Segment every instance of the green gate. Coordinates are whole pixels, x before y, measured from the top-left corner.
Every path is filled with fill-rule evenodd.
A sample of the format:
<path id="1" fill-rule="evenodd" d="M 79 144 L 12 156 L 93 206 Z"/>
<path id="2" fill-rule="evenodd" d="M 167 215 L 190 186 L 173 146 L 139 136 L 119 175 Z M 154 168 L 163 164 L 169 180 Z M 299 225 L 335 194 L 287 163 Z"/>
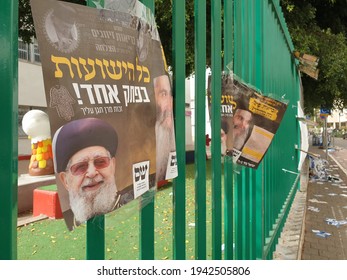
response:
<path id="1" fill-rule="evenodd" d="M 195 49 L 195 175 L 195 259 L 271 259 L 274 250 L 297 189 L 299 176 L 283 170 L 297 171 L 299 155 L 295 148 L 300 142 L 299 126 L 296 118 L 298 102 L 300 98 L 300 77 L 292 54 L 293 46 L 279 4 L 279 0 L 210 0 L 210 11 L 207 0 L 194 1 Z M 221 69 L 228 70 L 227 66 L 246 82 L 277 99 L 283 98 L 288 101 L 288 108 L 269 150 L 257 170 L 243 169 L 233 166 L 232 160 L 227 156 L 221 166 L 220 111 L 221 85 Z M 0 147 L 1 156 L 0 167 L 0 185 L 2 192 L 0 199 L 0 259 L 17 259 L 17 182 L 18 150 L 17 146 L 18 90 L 18 23 L 18 0 L 4 0 L 0 12 L 0 40 L 2 48 L 0 55 L 0 81 L 1 87 L 0 102 L 5 105 L 0 113 L 1 126 L 4 130 Z M 168 2 L 172 3 L 173 48 L 172 52 L 173 60 L 175 108 L 175 121 L 181 129 L 176 129 L 179 176 L 174 180 L 172 201 L 173 217 L 172 241 L 173 259 L 186 259 L 186 240 L 187 222 L 185 202 L 186 192 L 185 107 L 185 63 L 186 43 L 186 31 L 185 20 L 186 0 L 173 0 Z M 206 44 L 210 44 L 206 37 L 208 12 L 211 16 L 212 102 L 212 198 L 211 229 L 207 227 L 206 167 L 205 125 L 206 89 Z M 154 198 L 140 210 L 139 237 L 140 259 L 155 259 L 155 202 Z M 86 259 L 105 259 L 105 216 L 87 222 Z M 155 0 L 143 0 L 142 2 L 154 11 Z M 211 257 L 207 257 L 207 251 L 211 251 Z M 212 240 L 208 246 L 207 238 Z M 86 1 L 91 5 L 93 1 Z"/>

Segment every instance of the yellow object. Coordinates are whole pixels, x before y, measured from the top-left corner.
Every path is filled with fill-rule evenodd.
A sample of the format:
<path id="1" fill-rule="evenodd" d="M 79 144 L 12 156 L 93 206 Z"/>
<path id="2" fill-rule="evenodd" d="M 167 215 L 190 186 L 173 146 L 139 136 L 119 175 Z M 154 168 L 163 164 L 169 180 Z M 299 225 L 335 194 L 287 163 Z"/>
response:
<path id="1" fill-rule="evenodd" d="M 34 162 L 37 162 L 36 165 L 39 169 L 43 169 L 47 167 L 47 160 L 53 159 L 53 158 L 51 150 L 51 139 L 45 139 L 47 140 L 40 141 L 36 143 L 32 143 L 31 147 L 32 149 L 32 153 L 30 161 L 29 168 L 33 167 Z"/>
<path id="2" fill-rule="evenodd" d="M 38 161 L 42 160 L 42 154 L 36 154 L 36 160 Z"/>
<path id="3" fill-rule="evenodd" d="M 39 163 L 39 168 L 45 168 L 47 164 L 46 161 L 47 160 L 40 160 Z"/>

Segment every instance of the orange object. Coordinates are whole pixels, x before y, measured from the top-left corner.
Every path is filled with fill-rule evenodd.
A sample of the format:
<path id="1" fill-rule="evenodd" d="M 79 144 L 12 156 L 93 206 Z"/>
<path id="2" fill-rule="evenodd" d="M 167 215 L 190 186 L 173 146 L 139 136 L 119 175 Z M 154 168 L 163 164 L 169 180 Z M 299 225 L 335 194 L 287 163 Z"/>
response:
<path id="1" fill-rule="evenodd" d="M 41 214 L 45 215 L 51 218 L 58 219 L 64 218 L 63 217 L 59 199 L 58 194 L 56 191 L 51 191 L 36 189 L 34 190 L 33 199 L 33 216 L 37 216 Z"/>
<path id="2" fill-rule="evenodd" d="M 163 181 L 159 181 L 157 184 L 157 186 L 158 188 L 166 185 L 167 183 L 168 185 L 168 180 L 161 180 Z"/>
<path id="3" fill-rule="evenodd" d="M 44 160 L 48 160 L 49 158 L 49 152 L 44 152 L 43 154 L 43 158 Z"/>

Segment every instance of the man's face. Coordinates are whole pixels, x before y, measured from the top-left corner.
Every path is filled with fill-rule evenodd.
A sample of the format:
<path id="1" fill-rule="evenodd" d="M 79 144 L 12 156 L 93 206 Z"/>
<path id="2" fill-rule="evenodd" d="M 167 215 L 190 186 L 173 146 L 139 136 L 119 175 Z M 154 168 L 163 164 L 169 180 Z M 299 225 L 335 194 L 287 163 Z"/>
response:
<path id="1" fill-rule="evenodd" d="M 238 109 L 237 109 L 233 117 L 233 133 L 234 137 L 236 137 L 248 132 L 249 126 L 251 121 L 252 115 L 249 111 Z"/>
<path id="2" fill-rule="evenodd" d="M 65 38 L 70 38 L 71 34 L 71 30 L 73 26 L 74 23 L 67 20 L 63 20 L 58 17 L 53 15 L 52 18 L 53 23 L 56 30 L 57 34 L 60 38 L 60 39 Z M 72 20 L 74 19 L 70 19 L 68 20 Z"/>
<path id="3" fill-rule="evenodd" d="M 66 171 L 60 173 L 60 177 L 69 193 L 71 207 L 78 221 L 82 222 L 93 216 L 111 211 L 113 207 L 115 198 L 117 191 L 115 181 L 115 157 L 111 158 L 108 152 L 104 147 L 98 146 L 91 146 L 83 149 L 74 154 L 70 160 Z"/>
<path id="4" fill-rule="evenodd" d="M 159 123 L 167 128 L 172 128 L 173 124 L 172 103 L 171 87 L 170 84 L 169 79 L 167 75 L 163 75 L 158 77 L 154 79 L 154 88 L 157 107 L 157 120 Z"/>

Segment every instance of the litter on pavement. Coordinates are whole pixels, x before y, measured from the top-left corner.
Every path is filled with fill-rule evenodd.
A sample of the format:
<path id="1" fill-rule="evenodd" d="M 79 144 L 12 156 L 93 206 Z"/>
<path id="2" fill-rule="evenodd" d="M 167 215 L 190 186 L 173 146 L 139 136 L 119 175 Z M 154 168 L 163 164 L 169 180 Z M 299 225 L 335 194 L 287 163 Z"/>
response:
<path id="1" fill-rule="evenodd" d="M 314 230 L 313 228 L 312 232 L 316 234 L 315 235 L 319 237 L 326 238 L 332 235 L 330 234 L 332 233 L 324 232 L 326 231 Z"/>

